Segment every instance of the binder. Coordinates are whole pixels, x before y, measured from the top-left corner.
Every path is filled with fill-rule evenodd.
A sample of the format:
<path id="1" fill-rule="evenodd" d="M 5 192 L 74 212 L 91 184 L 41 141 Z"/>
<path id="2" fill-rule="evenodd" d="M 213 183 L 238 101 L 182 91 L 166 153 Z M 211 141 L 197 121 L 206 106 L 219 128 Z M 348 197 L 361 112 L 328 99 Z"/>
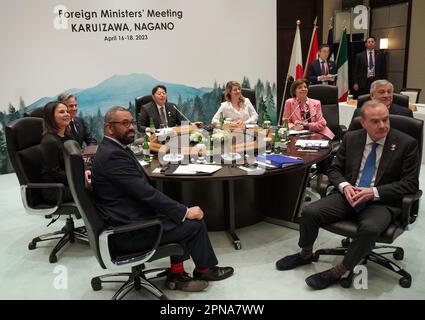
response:
<path id="1" fill-rule="evenodd" d="M 273 154 L 269 155 L 260 155 L 257 157 L 257 161 L 272 165 L 277 167 L 282 168 L 293 165 L 302 164 L 304 163 L 304 160 L 300 158 L 294 157 L 278 154 Z"/>

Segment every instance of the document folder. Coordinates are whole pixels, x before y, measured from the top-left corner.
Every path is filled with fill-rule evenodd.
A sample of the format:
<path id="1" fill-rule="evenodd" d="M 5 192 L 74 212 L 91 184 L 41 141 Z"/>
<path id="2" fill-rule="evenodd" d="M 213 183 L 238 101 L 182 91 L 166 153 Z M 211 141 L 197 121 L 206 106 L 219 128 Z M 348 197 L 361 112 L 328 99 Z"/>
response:
<path id="1" fill-rule="evenodd" d="M 276 166 L 281 168 L 286 167 L 292 165 L 300 164 L 304 163 L 304 160 L 299 158 L 288 156 L 277 154 L 273 154 L 269 155 L 265 155 L 265 156 L 261 155 L 257 157 L 257 161 Z"/>

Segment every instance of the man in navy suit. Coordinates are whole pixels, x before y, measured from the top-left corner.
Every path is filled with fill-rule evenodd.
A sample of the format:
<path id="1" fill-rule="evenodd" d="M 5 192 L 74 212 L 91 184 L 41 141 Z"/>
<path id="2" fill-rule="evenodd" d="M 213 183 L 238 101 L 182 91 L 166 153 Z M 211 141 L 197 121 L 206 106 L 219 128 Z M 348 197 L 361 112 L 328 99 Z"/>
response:
<path id="1" fill-rule="evenodd" d="M 366 102 L 362 108 L 361 117 L 362 130 L 349 131 L 344 136 L 342 144 L 328 172 L 329 179 L 338 191 L 334 192 L 304 208 L 300 220 L 300 235 L 298 244 L 302 250 L 298 253 L 289 255 L 277 261 L 276 266 L 278 270 L 289 270 L 312 262 L 313 246 L 321 226 L 343 220 L 354 219 L 358 221 L 357 235 L 350 244 L 342 262 L 338 264 L 331 269 L 309 276 L 306 280 L 307 285 L 314 289 L 323 289 L 338 282 L 343 274 L 348 270 L 352 270 L 372 249 L 376 240 L 398 214 L 401 207 L 401 200 L 404 195 L 417 193 L 419 186 L 419 167 L 420 163 L 417 140 L 397 130 L 390 128 L 388 107 L 378 101 L 372 100 Z"/>
<path id="2" fill-rule="evenodd" d="M 328 60 L 330 49 L 329 45 L 323 43 L 319 48 L 319 58 L 311 63 L 309 69 L 308 78 L 310 84 L 326 84 L 335 85 L 335 76 L 337 72 L 336 66 L 334 62 Z"/>
<path id="3" fill-rule="evenodd" d="M 161 244 L 177 242 L 183 245 L 185 249 L 184 256 L 171 256 L 171 271 L 167 277 L 166 284 L 168 288 L 186 291 L 200 291 L 207 287 L 209 281 L 213 281 L 225 279 L 233 274 L 233 267 L 217 267 L 218 262 L 209 239 L 205 223 L 203 219 L 204 213 L 200 207 L 187 207 L 170 198 L 153 187 L 138 160 L 127 146 L 134 141 L 135 133 L 135 123 L 131 114 L 128 110 L 122 107 L 113 107 L 105 114 L 104 129 L 104 138 L 98 148 L 92 169 L 92 183 L 94 191 L 96 206 L 108 225 L 113 226 L 137 222 L 152 217 L 158 217 L 163 223 L 163 232 Z M 129 235 L 117 235 L 113 241 L 113 245 L 119 252 L 133 251 L 144 246 L 147 240 L 155 236 L 144 233 L 138 233 Z M 183 264 L 191 255 L 196 267 L 193 273 L 193 278 L 185 272 Z"/>
<path id="4" fill-rule="evenodd" d="M 404 116 L 413 117 L 413 112 L 409 108 L 401 106 L 397 104 L 393 103 L 393 90 L 394 92 L 393 84 L 387 80 L 375 80 L 371 85 L 370 94 L 371 100 L 376 100 L 384 104 L 388 108 L 389 114 L 399 115 Z M 354 124 L 355 119 L 360 116 L 361 112 L 361 108 L 357 107 L 354 113 L 348 130 L 353 130 Z"/>
<path id="5" fill-rule="evenodd" d="M 358 96 L 369 93 L 371 84 L 373 81 L 381 79 L 387 79 L 387 65 L 385 53 L 375 50 L 376 40 L 372 35 L 366 39 L 365 46 L 366 50 L 357 54 L 355 60 L 355 69 L 353 75 L 353 89 L 357 91 Z"/>
<path id="6" fill-rule="evenodd" d="M 83 119 L 77 116 L 78 111 L 77 98 L 76 96 L 68 93 L 64 93 L 58 96 L 58 101 L 62 102 L 67 106 L 67 110 L 71 117 L 71 121 L 69 127 L 70 125 L 71 132 L 75 140 L 79 143 L 80 147 L 83 147 L 84 142 L 87 146 L 92 145 L 97 145 L 97 139 L 93 138 L 88 128 Z"/>
<path id="7" fill-rule="evenodd" d="M 186 120 L 178 110 L 176 105 L 167 101 L 167 90 L 165 86 L 161 85 L 156 85 L 152 90 L 152 97 L 153 101 L 146 104 L 141 107 L 140 114 L 140 126 L 143 133 L 150 127 L 150 119 L 153 119 L 154 125 L 157 130 L 162 127 L 171 127 L 180 126 L 182 121 Z M 203 124 L 202 122 L 198 121 L 192 123 L 198 126 Z"/>

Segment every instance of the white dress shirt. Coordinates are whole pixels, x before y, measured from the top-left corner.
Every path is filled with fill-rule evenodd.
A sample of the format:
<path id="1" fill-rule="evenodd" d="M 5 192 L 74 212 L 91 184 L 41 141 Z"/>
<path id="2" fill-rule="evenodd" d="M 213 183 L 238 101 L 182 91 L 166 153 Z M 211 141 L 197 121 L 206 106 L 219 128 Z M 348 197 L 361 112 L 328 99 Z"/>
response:
<path id="1" fill-rule="evenodd" d="M 376 157 L 375 172 L 372 179 L 371 186 L 373 188 L 374 198 L 373 200 L 375 201 L 379 200 L 379 195 L 378 191 L 376 187 L 374 187 L 375 183 L 376 176 L 380 161 L 385 143 L 386 137 L 375 142 L 378 144 L 376 151 Z M 362 157 L 359 173 L 355 185 L 358 186 L 361 177 L 363 172 L 367 157 L 368 157 L 372 149 L 372 144 L 375 143 L 367 134 L 366 142 Z M 345 186 L 350 185 L 348 182 L 343 182 L 339 184 L 338 188 L 342 194 Z"/>
<path id="2" fill-rule="evenodd" d="M 223 113 L 225 119 L 231 119 L 231 121 L 242 120 L 247 124 L 256 124 L 258 119 L 258 115 L 255 109 L 249 99 L 245 98 L 244 104 L 241 106 L 240 110 L 236 110 L 233 106 L 231 102 L 227 101 L 223 102 L 214 116 L 212 120 L 212 124 L 219 124 L 220 118 L 221 113 Z"/>

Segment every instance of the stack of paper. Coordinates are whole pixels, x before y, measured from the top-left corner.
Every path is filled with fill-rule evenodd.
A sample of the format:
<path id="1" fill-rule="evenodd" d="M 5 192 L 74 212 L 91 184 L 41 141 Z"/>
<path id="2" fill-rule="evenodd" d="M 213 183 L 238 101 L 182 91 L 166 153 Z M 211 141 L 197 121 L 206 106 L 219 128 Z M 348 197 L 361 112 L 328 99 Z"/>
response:
<path id="1" fill-rule="evenodd" d="M 207 173 L 211 174 L 221 169 L 223 167 L 216 165 L 210 165 L 194 164 L 191 164 L 187 165 L 179 165 L 178 168 L 171 174 L 182 175 L 195 175 L 201 173 Z"/>

